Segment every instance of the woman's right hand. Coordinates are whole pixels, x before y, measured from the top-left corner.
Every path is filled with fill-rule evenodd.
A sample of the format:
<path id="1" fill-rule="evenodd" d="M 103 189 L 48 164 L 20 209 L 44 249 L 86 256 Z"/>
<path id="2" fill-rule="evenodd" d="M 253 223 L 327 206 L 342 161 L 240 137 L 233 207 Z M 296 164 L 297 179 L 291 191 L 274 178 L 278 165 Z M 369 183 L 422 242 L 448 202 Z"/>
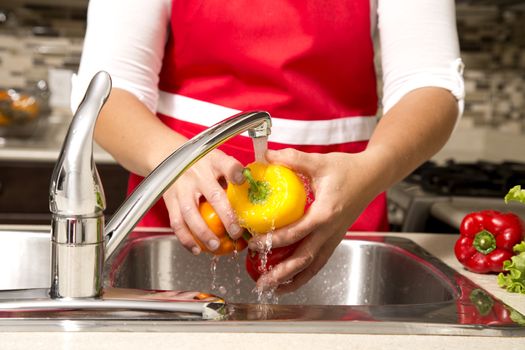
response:
<path id="1" fill-rule="evenodd" d="M 232 238 L 238 238 L 242 233 L 232 209 L 226 197 L 224 187 L 227 181 L 240 184 L 244 181 L 242 164 L 232 157 L 228 156 L 219 150 L 213 150 L 187 170 L 163 195 L 168 211 L 171 226 L 184 247 L 196 254 L 200 253 L 200 249 L 193 237 L 193 234 L 212 251 L 217 248 L 217 237 L 210 231 L 200 215 L 198 209 L 199 201 L 202 195 L 210 203 L 221 219 Z M 95 133 L 97 142 L 128 170 L 138 175 L 145 177 L 177 148 L 181 146 L 187 139 L 169 128 L 138 99 L 133 94 L 118 88 L 114 88 L 97 121 Z"/>
<path id="2" fill-rule="evenodd" d="M 225 154 L 219 150 L 214 150 L 200 160 L 190 168 L 164 193 L 163 198 L 169 213 L 170 225 L 181 244 L 195 255 L 199 254 L 201 250 L 194 238 L 194 236 L 199 240 L 212 252 L 219 247 L 219 241 L 213 232 L 208 227 L 199 213 L 199 202 L 203 196 L 212 206 L 219 216 L 231 238 L 236 239 L 241 237 L 243 231 L 239 225 L 235 214 L 226 196 L 225 188 L 228 181 L 240 185 L 244 180 L 242 173 L 243 165 L 234 158 Z"/>

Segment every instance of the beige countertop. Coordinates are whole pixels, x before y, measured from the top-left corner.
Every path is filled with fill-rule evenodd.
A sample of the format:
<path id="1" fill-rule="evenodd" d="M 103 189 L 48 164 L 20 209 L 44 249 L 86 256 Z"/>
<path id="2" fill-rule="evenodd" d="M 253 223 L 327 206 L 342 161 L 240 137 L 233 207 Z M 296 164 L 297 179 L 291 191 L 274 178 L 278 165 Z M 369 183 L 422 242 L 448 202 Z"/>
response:
<path id="1" fill-rule="evenodd" d="M 15 143 L 10 143 L 7 145 L 0 145 L 0 160 L 5 161 L 17 161 L 40 162 L 48 162 L 54 164 L 58 158 L 60 150 L 61 144 L 57 143 L 50 143 L 46 141 L 42 142 L 36 141 L 35 142 Z M 94 146 L 93 153 L 94 159 L 97 164 L 106 163 L 116 163 L 114 158 L 96 144 Z"/>
<path id="2" fill-rule="evenodd" d="M 525 221 L 525 207 L 523 204 L 516 202 L 505 203 L 502 198 L 485 198 L 459 197 L 452 197 L 448 200 L 444 201 L 438 201 L 431 206 L 430 213 L 436 218 L 459 230 L 461 222 L 466 215 L 471 212 L 490 209 L 505 212 L 512 212 L 519 216 Z"/>
<path id="3" fill-rule="evenodd" d="M 125 348 L 129 350 L 150 348 L 161 349 L 201 349 L 205 348 L 222 349 L 295 349 L 379 349 L 474 349 L 478 350 L 489 349 L 525 349 L 525 338 L 460 336 L 398 335 L 334 334 L 267 333 L 239 333 L 183 332 L 164 333 L 156 332 L 106 332 L 102 333 L 90 332 L 41 332 L 5 333 L 0 333 L 0 349 L 94 349 L 118 349 Z M 468 277 L 498 298 L 522 313 L 525 313 L 525 295 L 511 294 L 497 286 L 495 275 L 480 275 L 465 271 L 455 258 L 453 251 L 453 245 L 458 236 L 443 234 L 391 233 L 394 235 L 411 239 L 455 269 Z"/>

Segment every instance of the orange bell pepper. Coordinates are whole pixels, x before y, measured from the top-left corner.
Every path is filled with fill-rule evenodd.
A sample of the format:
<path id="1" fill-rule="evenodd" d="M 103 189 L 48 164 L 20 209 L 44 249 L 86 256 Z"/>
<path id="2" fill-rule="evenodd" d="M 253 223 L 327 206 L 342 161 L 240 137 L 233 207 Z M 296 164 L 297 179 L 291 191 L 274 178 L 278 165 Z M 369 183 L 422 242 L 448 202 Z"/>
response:
<path id="1" fill-rule="evenodd" d="M 247 242 L 242 237 L 234 241 L 228 234 L 221 220 L 209 202 L 205 201 L 200 203 L 199 208 L 200 214 L 210 229 L 217 237 L 220 243 L 219 247 L 214 251 L 210 251 L 201 241 L 194 237 L 201 250 L 216 255 L 226 255 L 236 251 L 240 252 L 247 247 Z"/>

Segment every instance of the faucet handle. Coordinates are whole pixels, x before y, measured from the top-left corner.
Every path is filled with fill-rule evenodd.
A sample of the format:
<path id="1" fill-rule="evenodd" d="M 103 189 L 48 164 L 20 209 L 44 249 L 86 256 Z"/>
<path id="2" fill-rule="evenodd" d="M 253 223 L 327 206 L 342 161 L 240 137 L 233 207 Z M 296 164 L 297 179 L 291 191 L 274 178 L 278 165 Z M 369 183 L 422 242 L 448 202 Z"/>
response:
<path id="1" fill-rule="evenodd" d="M 111 91 L 111 78 L 107 72 L 101 71 L 94 76 L 79 107 L 74 115 L 61 150 L 60 155 L 52 175 L 50 190 L 50 209 L 53 214 L 64 216 L 82 216 L 101 215 L 105 207 L 105 198 L 102 185 L 93 159 L 93 137 L 96 120 Z"/>

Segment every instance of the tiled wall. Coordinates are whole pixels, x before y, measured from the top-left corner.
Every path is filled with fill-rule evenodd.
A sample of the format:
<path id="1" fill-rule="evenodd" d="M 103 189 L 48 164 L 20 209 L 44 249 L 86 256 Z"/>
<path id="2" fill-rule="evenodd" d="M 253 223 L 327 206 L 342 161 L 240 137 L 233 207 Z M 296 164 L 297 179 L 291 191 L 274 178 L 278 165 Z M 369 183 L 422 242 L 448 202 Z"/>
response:
<path id="1" fill-rule="evenodd" d="M 471 1 L 463 1 L 457 4 L 458 27 L 463 58 L 466 65 L 465 76 L 467 96 L 463 124 L 474 126 L 485 126 L 515 133 L 525 133 L 525 7 L 502 8 L 492 5 L 476 5 Z M 75 70 L 80 58 L 85 20 L 85 8 L 78 6 L 71 7 L 57 6 L 11 6 L 7 10 L 0 5 L 0 87 L 18 87 L 29 86 L 42 79 L 48 79 L 48 69 L 64 69 Z"/>
<path id="2" fill-rule="evenodd" d="M 515 8 L 502 10 L 495 6 L 476 6 L 457 4 L 458 29 L 463 59 L 466 66 L 464 74 L 466 91 L 466 102 L 465 117 L 472 125 L 483 125 L 509 132 L 525 132 L 525 10 Z"/>
<path id="3" fill-rule="evenodd" d="M 26 87 L 36 83 L 39 79 L 47 79 L 49 68 L 60 68 L 74 70 L 78 67 L 82 46 L 82 39 L 85 29 L 85 9 L 60 6 L 21 6 L 4 10 L 0 4 L 0 87 Z"/>

